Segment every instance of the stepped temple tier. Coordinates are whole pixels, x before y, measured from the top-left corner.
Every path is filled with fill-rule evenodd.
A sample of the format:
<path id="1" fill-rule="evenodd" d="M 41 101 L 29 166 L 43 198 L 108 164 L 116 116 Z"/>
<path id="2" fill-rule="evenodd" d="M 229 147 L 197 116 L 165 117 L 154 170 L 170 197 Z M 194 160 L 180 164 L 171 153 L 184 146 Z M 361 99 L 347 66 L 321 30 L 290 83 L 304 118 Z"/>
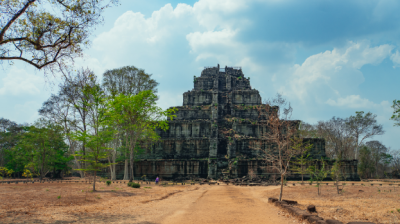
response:
<path id="1" fill-rule="evenodd" d="M 135 178 L 145 175 L 150 178 L 159 176 L 165 179 L 170 179 L 181 177 L 221 178 L 223 175 L 231 177 L 238 177 L 247 176 L 251 172 L 260 176 L 268 177 L 277 174 L 276 171 L 264 169 L 262 160 L 256 158 L 261 152 L 252 146 L 263 140 L 259 138 L 267 131 L 265 127 L 259 126 L 258 122 L 266 120 L 267 112 L 262 113 L 260 108 L 262 101 L 258 90 L 252 89 L 250 82 L 250 77 L 246 77 L 240 67 L 225 67 L 221 69 L 219 65 L 215 67 L 205 67 L 200 76 L 193 78 L 194 88 L 190 91 L 183 93 L 183 106 L 177 106 L 176 119 L 169 121 L 169 131 L 156 130 L 162 140 L 151 144 L 142 146 L 147 151 L 138 157 L 139 161 L 135 162 Z M 304 139 L 313 145 L 311 155 L 313 159 L 319 159 L 325 157 L 325 139 Z M 343 161 L 346 178 L 350 180 L 359 180 L 357 173 L 357 161 Z M 234 158 L 238 159 L 234 169 L 229 169 L 229 164 Z M 118 179 L 122 178 L 123 172 L 123 165 L 122 163 L 117 174 Z M 290 174 L 287 179 L 300 179 L 300 174 Z M 269 144 L 262 144 L 262 147 L 269 147 Z M 292 121 L 296 126 L 300 121 Z"/>

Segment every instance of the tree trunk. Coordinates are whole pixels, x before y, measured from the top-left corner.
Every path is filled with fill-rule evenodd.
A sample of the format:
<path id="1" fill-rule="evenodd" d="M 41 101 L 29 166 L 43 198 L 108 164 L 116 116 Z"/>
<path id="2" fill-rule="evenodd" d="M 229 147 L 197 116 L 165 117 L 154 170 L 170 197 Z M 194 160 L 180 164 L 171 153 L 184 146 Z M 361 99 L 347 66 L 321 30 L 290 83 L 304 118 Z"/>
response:
<path id="1" fill-rule="evenodd" d="M 93 184 L 93 191 L 95 191 L 95 189 L 96 177 L 97 171 L 94 171 L 94 174 L 93 181 L 94 179 Z"/>
<path id="2" fill-rule="evenodd" d="M 280 190 L 279 201 L 282 201 L 283 185 L 284 185 L 284 175 L 281 174 L 281 186 Z"/>
<path id="3" fill-rule="evenodd" d="M 318 195 L 320 195 L 320 185 L 321 184 L 317 183 L 318 191 Z"/>
<path id="4" fill-rule="evenodd" d="M 116 180 L 116 175 L 115 164 L 110 164 L 110 179 L 112 180 Z M 115 163 L 115 157 L 113 154 L 111 160 L 109 156 L 108 159 L 109 163 Z"/>
<path id="5" fill-rule="evenodd" d="M 129 174 L 128 163 L 128 159 L 125 159 L 124 174 L 124 178 L 122 179 L 126 180 L 129 180 Z"/>
<path id="6" fill-rule="evenodd" d="M 131 180 L 128 182 L 133 182 L 134 176 L 133 167 L 134 163 L 133 150 L 132 150 L 130 154 L 130 168 L 129 166 L 130 170 L 130 176 L 129 180 Z"/>
<path id="7" fill-rule="evenodd" d="M 78 160 L 76 156 L 74 156 L 75 162 L 78 168 L 79 169 L 81 169 L 81 165 L 79 160 Z M 81 170 L 78 170 L 79 174 L 80 174 L 81 178 L 84 178 L 84 172 Z"/>

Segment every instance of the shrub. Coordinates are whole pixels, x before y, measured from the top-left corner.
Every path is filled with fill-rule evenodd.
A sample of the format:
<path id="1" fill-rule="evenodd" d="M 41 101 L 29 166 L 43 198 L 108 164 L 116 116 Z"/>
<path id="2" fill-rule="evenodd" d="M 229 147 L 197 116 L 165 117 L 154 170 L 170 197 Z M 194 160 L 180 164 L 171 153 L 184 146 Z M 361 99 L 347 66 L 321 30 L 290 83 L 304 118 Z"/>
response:
<path id="1" fill-rule="evenodd" d="M 136 188 L 140 188 L 140 184 L 132 182 L 129 182 L 128 185 L 129 187 Z"/>
<path id="2" fill-rule="evenodd" d="M 110 186 L 111 185 L 111 181 L 106 181 L 107 186 Z"/>

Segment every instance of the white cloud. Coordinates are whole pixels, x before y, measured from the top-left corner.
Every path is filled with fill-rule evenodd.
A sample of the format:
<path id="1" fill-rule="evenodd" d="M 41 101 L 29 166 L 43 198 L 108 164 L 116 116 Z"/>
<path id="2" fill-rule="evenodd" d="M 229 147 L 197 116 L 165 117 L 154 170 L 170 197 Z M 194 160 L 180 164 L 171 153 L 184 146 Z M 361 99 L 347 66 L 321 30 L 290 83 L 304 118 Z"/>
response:
<path id="1" fill-rule="evenodd" d="M 391 54 L 391 50 L 395 47 L 386 44 L 371 48 L 368 42 L 349 42 L 348 46 L 340 49 L 336 48 L 332 50 L 310 56 L 300 65 L 296 65 L 287 71 L 288 75 L 284 76 L 284 81 L 290 80 L 288 85 L 282 85 L 281 90 L 288 92 L 284 95 L 294 95 L 304 103 L 309 97 L 313 97 L 321 103 L 325 102 L 330 98 L 335 98 L 352 94 L 364 80 L 364 76 L 359 69 L 366 64 L 371 64 L 375 65 L 380 63 Z"/>
<path id="2" fill-rule="evenodd" d="M 395 54 L 392 54 L 390 58 L 392 61 L 394 65 L 393 68 L 398 67 L 400 67 L 400 54 L 398 50 L 397 50 Z"/>
<path id="3" fill-rule="evenodd" d="M 14 96 L 27 94 L 30 95 L 39 95 L 44 86 L 44 79 L 43 75 L 35 75 L 25 70 L 16 67 L 12 67 L 6 75 L 2 79 L 2 84 L 3 84 L 0 88 L 0 95 L 14 95 Z"/>
<path id="4" fill-rule="evenodd" d="M 329 105 L 334 106 L 340 107 L 357 108 L 370 108 L 376 106 L 373 102 L 369 101 L 368 99 L 362 98 L 358 95 L 350 95 L 342 99 L 341 97 L 336 100 L 328 99 L 326 103 Z"/>

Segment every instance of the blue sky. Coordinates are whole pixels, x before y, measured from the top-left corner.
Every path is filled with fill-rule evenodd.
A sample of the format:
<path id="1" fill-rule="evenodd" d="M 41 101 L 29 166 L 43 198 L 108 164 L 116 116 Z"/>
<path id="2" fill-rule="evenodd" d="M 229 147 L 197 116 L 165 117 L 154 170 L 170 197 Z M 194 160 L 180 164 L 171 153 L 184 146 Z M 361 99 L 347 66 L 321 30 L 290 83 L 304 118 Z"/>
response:
<path id="1" fill-rule="evenodd" d="M 377 114 L 378 122 L 384 126 L 386 134 L 374 138 L 393 148 L 398 149 L 400 128 L 393 127 L 393 122 L 389 120 L 392 113 L 391 103 L 395 99 L 399 99 L 400 63 L 400 2 L 387 0 L 377 1 L 342 1 L 338 0 L 326 1 L 270 0 L 217 0 L 179 1 L 156 0 L 150 1 L 122 0 L 120 6 L 109 9 L 105 14 L 105 22 L 103 26 L 99 26 L 92 37 L 92 45 L 85 52 L 85 57 L 76 61 L 76 67 L 88 67 L 101 76 L 105 70 L 131 65 L 144 69 L 160 82 L 159 91 L 160 98 L 159 105 L 164 108 L 182 105 L 182 93 L 193 88 L 193 75 L 198 76 L 204 66 L 226 65 L 231 66 L 242 66 L 245 75 L 251 78 L 252 87 L 259 90 L 263 98 L 273 97 L 278 91 L 292 103 L 294 110 L 293 119 L 299 119 L 311 123 L 336 117 L 348 117 L 358 111 L 369 111 Z M 45 78 L 42 72 L 22 63 L 17 63 L 11 67 L 3 67 L 0 73 L 0 116 L 19 122 L 32 122 L 38 118 L 37 111 L 50 94 L 57 90 L 57 86 L 46 83 L 49 79 L 57 81 L 57 77 Z"/>

